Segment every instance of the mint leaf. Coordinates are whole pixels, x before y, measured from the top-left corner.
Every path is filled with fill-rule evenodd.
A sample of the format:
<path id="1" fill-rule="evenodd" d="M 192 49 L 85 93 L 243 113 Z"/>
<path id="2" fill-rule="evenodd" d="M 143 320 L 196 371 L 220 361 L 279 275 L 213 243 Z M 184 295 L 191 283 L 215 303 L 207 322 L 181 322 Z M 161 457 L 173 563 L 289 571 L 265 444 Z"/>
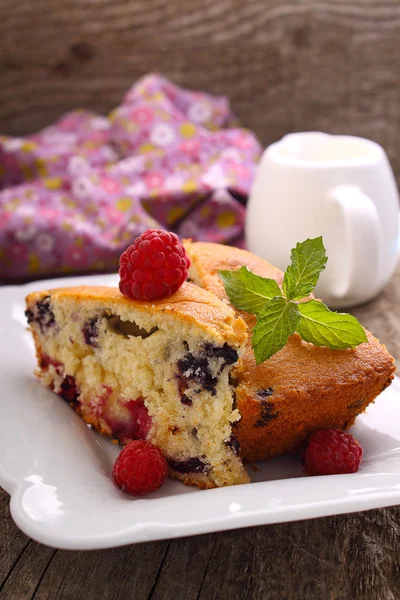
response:
<path id="1" fill-rule="evenodd" d="M 285 345 L 290 335 L 296 332 L 306 341 L 318 346 L 326 346 L 332 349 L 352 348 L 368 340 L 364 330 L 356 318 L 350 315 L 331 311 L 321 302 L 314 300 L 299 304 L 295 302 L 311 294 L 328 260 L 321 236 L 297 244 L 291 252 L 291 263 L 284 276 L 283 293 L 275 280 L 261 277 L 253 273 L 245 266 L 235 271 L 221 270 L 219 274 L 223 282 L 230 301 L 236 308 L 257 315 L 257 321 L 252 333 L 252 343 L 257 365 L 268 359 Z"/>
<path id="2" fill-rule="evenodd" d="M 257 317 L 257 322 L 253 331 L 252 344 L 257 364 L 260 364 L 277 352 L 286 344 L 288 337 L 294 333 L 299 319 L 299 314 L 297 305 L 286 301 L 282 296 L 275 297 L 268 302 L 264 309 Z"/>
<path id="3" fill-rule="evenodd" d="M 261 277 L 253 273 L 245 266 L 236 271 L 231 271 L 225 270 L 219 271 L 219 275 L 224 283 L 225 289 L 232 304 L 238 309 L 251 313 L 257 314 L 264 309 L 266 302 L 272 299 L 273 297 L 282 295 L 280 288 L 275 280 Z"/>
<path id="4" fill-rule="evenodd" d="M 302 243 L 298 243 L 295 248 L 291 250 L 291 264 L 287 269 L 284 276 L 283 291 L 288 300 L 298 300 L 309 295 L 316 285 L 320 274 L 324 269 L 327 261 L 326 252 L 323 244 L 322 237 L 312 239 L 308 239 Z"/>
<path id="5" fill-rule="evenodd" d="M 327 306 L 321 302 L 315 300 L 311 300 L 307 302 L 298 304 L 297 306 L 300 316 L 296 330 L 304 341 L 310 342 L 318 346 L 326 346 L 332 349 L 343 349 L 353 347 L 368 340 L 364 330 L 356 318 L 348 314 L 334 312 L 329 310 Z"/>

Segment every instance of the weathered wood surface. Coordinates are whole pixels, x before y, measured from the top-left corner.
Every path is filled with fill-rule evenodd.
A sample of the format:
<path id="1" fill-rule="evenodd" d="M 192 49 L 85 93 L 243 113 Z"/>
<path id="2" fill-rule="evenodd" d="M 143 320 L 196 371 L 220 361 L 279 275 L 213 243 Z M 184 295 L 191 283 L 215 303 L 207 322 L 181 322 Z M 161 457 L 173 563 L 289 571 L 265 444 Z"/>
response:
<path id="1" fill-rule="evenodd" d="M 246 529 L 177 540 L 148 543 L 110 550 L 90 552 L 55 551 L 29 540 L 12 522 L 8 507 L 8 496 L 0 491 L 0 585 L 5 600 L 124 600 L 129 598 L 160 600 L 254 600 L 398 600 L 400 596 L 400 507 L 396 507 L 322 519 Z M 354 311 L 364 325 L 370 329 L 385 343 L 396 359 L 400 360 L 400 264 L 395 276 L 378 299 Z"/>
<path id="2" fill-rule="evenodd" d="M 129 0 L 62 0 L 50 3 L 46 0 L 1 0 L 0 5 L 0 133 L 21 134 L 43 127 L 66 111 L 80 106 L 104 113 L 116 105 L 132 82 L 147 72 L 161 72 L 179 84 L 230 96 L 234 109 L 244 124 L 255 130 L 266 145 L 289 131 L 316 129 L 369 136 L 385 146 L 398 174 L 400 170 L 398 146 L 400 122 L 400 2 L 396 0 Z"/>
<path id="3" fill-rule="evenodd" d="M 398 543 L 400 535 L 400 507 L 295 523 L 261 527 L 170 541 L 155 542 L 109 550 L 87 552 L 55 551 L 31 541 L 16 528 L 8 514 L 7 498 L 4 492 L 0 497 L 3 504 L 0 520 L 1 551 L 0 560 L 0 583 L 4 600 L 122 600 L 130 599 L 141 600 L 226 600 L 261 599 L 284 600 L 397 600 L 400 596 L 400 555 Z"/>

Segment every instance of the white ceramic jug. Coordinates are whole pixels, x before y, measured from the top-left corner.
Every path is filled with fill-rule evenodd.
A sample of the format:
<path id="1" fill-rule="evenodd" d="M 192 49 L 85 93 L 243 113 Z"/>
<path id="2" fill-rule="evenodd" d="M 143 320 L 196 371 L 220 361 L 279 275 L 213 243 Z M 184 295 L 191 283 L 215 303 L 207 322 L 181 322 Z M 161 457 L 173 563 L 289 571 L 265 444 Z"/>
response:
<path id="1" fill-rule="evenodd" d="M 328 257 L 327 268 L 321 276 L 315 293 L 333 308 L 348 307 L 368 301 L 378 294 L 390 278 L 397 263 L 399 239 L 399 200 L 394 176 L 383 148 L 373 141 L 357 137 L 333 135 L 317 132 L 306 132 L 287 135 L 266 149 L 259 164 L 249 201 L 246 222 L 246 240 L 248 249 L 284 270 L 290 262 L 290 250 L 299 242 L 322 235 Z"/>

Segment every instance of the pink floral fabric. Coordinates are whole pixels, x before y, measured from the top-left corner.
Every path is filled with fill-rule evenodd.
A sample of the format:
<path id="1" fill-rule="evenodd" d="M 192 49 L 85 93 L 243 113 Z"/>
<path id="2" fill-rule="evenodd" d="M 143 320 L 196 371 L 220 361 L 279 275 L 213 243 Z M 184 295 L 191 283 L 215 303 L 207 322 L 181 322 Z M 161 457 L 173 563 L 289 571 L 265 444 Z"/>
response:
<path id="1" fill-rule="evenodd" d="M 21 138 L 0 137 L 0 277 L 4 282 L 73 273 L 112 271 L 117 268 L 119 255 L 142 232 L 151 227 L 167 228 L 192 239 L 241 244 L 245 211 L 244 207 L 261 149 L 256 137 L 249 131 L 236 127 L 226 99 L 180 88 L 158 75 L 149 75 L 132 87 L 121 104 L 107 118 L 84 111 L 74 111 L 39 133 Z"/>

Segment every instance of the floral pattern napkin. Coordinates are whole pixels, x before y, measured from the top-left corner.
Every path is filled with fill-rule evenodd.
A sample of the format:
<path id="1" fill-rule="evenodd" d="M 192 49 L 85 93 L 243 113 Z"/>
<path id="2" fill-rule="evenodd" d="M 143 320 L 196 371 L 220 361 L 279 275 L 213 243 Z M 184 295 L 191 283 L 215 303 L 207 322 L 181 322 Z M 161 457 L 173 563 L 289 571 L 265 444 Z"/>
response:
<path id="1" fill-rule="evenodd" d="M 226 99 L 180 88 L 158 75 L 148 75 L 131 88 L 120 105 L 107 118 L 84 111 L 73 111 L 39 133 L 22 138 L 0 137 L 0 280 L 7 281 L 32 279 L 71 273 L 105 272 L 117 269 L 119 255 L 135 238 L 148 228 L 165 228 L 176 231 L 181 237 L 224 243 L 241 244 L 246 200 L 261 150 L 259 143 L 251 132 L 237 126 Z"/>

